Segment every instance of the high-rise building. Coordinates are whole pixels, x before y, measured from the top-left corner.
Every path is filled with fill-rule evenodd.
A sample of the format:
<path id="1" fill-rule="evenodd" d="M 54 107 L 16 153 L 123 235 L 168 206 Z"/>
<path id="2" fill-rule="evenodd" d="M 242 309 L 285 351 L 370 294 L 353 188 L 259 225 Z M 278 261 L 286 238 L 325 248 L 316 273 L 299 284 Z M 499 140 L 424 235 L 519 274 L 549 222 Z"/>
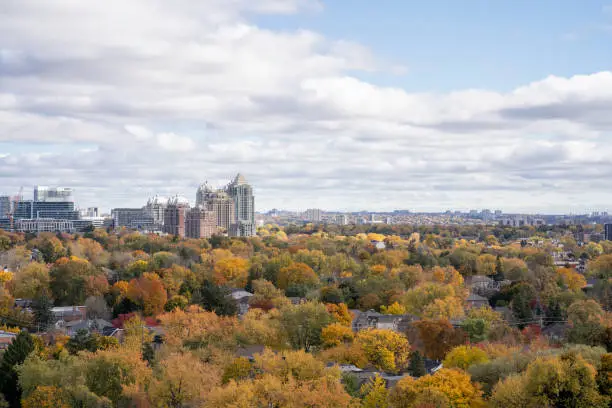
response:
<path id="1" fill-rule="evenodd" d="M 115 228 L 119 228 L 124 227 L 132 229 L 151 231 L 155 230 L 154 225 L 153 218 L 146 214 L 142 208 L 116 208 L 111 210 L 111 216 L 113 220 L 113 224 Z"/>
<path id="2" fill-rule="evenodd" d="M 59 187 L 37 186 L 34 187 L 34 201 L 41 202 L 62 202 L 73 201 L 73 191 L 71 188 Z"/>
<path id="3" fill-rule="evenodd" d="M 54 219 L 75 220 L 79 220 L 79 212 L 75 208 L 74 201 L 39 201 L 25 200 L 17 203 L 14 212 L 14 219 L 26 219 L 47 218 Z"/>
<path id="4" fill-rule="evenodd" d="M 347 225 L 348 223 L 348 216 L 345 214 L 337 214 L 334 218 L 336 224 L 341 225 Z"/>
<path id="5" fill-rule="evenodd" d="M 169 234 L 181 237 L 185 237 L 185 226 L 186 216 L 189 209 L 189 203 L 187 199 L 179 195 L 177 195 L 168 199 L 168 204 L 164 211 L 164 224 L 163 231 Z"/>
<path id="6" fill-rule="evenodd" d="M 609 224 L 604 224 L 604 239 L 607 240 L 612 241 L 612 224 L 608 223 Z"/>
<path id="7" fill-rule="evenodd" d="M 155 225 L 157 229 L 161 230 L 163 229 L 165 214 L 165 210 L 168 204 L 168 198 L 157 195 L 150 197 L 143 209 L 145 214 L 152 218 Z"/>
<path id="8" fill-rule="evenodd" d="M 307 209 L 305 213 L 305 219 L 311 222 L 318 223 L 321 221 L 321 210 L 319 209 Z"/>
<path id="9" fill-rule="evenodd" d="M 232 198 L 234 205 L 235 222 L 230 228 L 230 236 L 252 236 L 256 234 L 255 221 L 255 214 L 253 190 L 246 180 L 241 174 L 237 174 L 235 178 L 226 188 L 228 195 Z"/>
<path id="10" fill-rule="evenodd" d="M 185 235 L 190 238 L 209 238 L 215 234 L 217 230 L 217 218 L 214 211 L 209 211 L 201 207 L 195 207 L 187 211 L 185 223 Z"/>
<path id="11" fill-rule="evenodd" d="M 0 195 L 0 218 L 6 218 L 11 210 L 11 197 L 6 195 Z"/>
<path id="12" fill-rule="evenodd" d="M 225 233 L 229 233 L 232 225 L 235 224 L 236 216 L 234 205 L 234 201 L 225 190 L 219 189 L 213 190 L 206 182 L 198 188 L 196 196 L 196 205 L 209 211 L 213 211 L 216 216 L 216 225 L 218 228 L 218 232 Z"/>

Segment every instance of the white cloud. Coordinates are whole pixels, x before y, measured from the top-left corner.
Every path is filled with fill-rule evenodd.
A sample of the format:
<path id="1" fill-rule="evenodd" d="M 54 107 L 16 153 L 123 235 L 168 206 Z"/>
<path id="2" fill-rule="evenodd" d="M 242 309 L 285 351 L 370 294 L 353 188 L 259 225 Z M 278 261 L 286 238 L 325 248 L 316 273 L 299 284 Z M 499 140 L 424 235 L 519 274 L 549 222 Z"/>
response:
<path id="1" fill-rule="evenodd" d="M 331 39 L 310 30 L 276 31 L 254 25 L 249 18 L 256 13 L 326 12 L 318 2 L 301 0 L 232 0 L 180 1 L 142 0 L 101 2 L 68 0 L 45 2 L 8 0 L 0 16 L 0 178 L 9 191 L 28 184 L 73 184 L 82 203 L 105 206 L 140 205 L 148 194 L 181 192 L 191 196 L 202 179 L 225 180 L 240 170 L 255 185 L 259 207 L 395 208 L 489 207 L 560 209 L 580 190 L 593 207 L 612 202 L 607 187 L 612 149 L 608 140 L 612 125 L 608 112 L 612 102 L 612 72 L 602 72 L 565 78 L 550 76 L 505 93 L 482 89 L 469 89 L 448 93 L 411 93 L 398 87 L 381 87 L 357 78 L 355 70 L 404 74 L 404 61 L 380 61 L 374 51 L 346 39 Z"/>
<path id="2" fill-rule="evenodd" d="M 196 146 L 193 140 L 187 137 L 177 135 L 173 133 L 161 133 L 157 135 L 157 142 L 160 147 L 165 150 L 175 152 L 188 152 L 193 150 Z"/>

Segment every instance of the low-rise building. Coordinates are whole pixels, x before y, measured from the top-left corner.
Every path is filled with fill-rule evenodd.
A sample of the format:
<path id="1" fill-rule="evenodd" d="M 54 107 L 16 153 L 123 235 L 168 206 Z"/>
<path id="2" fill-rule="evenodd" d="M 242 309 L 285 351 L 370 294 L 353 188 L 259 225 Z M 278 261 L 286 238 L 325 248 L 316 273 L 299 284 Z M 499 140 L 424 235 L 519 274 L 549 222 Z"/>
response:
<path id="1" fill-rule="evenodd" d="M 408 314 L 400 315 L 382 314 L 370 309 L 369 311 L 363 312 L 352 310 L 353 315 L 355 316 L 352 322 L 352 329 L 357 332 L 362 330 L 366 330 L 371 328 L 376 329 L 386 329 L 402 333 L 406 331 L 411 322 L 418 320 L 418 317 Z"/>

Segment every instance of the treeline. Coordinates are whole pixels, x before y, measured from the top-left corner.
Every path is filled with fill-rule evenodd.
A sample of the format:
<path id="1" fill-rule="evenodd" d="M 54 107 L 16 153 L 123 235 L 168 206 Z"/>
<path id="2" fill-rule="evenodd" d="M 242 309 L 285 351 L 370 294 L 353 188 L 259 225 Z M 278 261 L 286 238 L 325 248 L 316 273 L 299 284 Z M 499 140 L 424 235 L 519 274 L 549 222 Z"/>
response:
<path id="1" fill-rule="evenodd" d="M 612 331 L 611 307 L 612 243 L 606 241 L 580 246 L 568 230 L 537 232 L 508 243 L 488 227 L 433 227 L 383 231 L 335 231 L 306 226 L 298 230 L 267 225 L 249 240 L 214 237 L 209 240 L 188 240 L 122 231 L 117 234 L 98 229 L 80 236 L 48 233 L 32 236 L 0 232 L 0 264 L 7 267 L 0 275 L 0 318 L 8 331 L 28 328 L 32 335 L 22 331 L 3 354 L 0 389 L 10 407 L 90 407 L 316 407 L 454 407 L 491 406 L 508 408 L 530 406 L 606 407 L 610 403 Z M 51 307 L 87 305 L 87 319 L 109 321 L 122 332 L 121 337 L 107 337 L 94 328 L 67 336 L 55 327 Z M 355 330 L 352 321 L 368 310 L 398 317 L 391 322 Z M 569 266 L 569 260 L 583 258 L 587 264 L 584 274 Z M 338 365 L 355 366 L 372 376 L 339 370 Z M 236 299 L 237 289 L 251 293 L 244 302 Z M 568 259 L 568 265 L 557 266 L 554 259 Z M 32 301 L 29 307 L 21 307 L 17 299 Z M 475 275 L 483 285 L 473 285 Z M 443 368 L 431 371 L 441 361 Z"/>

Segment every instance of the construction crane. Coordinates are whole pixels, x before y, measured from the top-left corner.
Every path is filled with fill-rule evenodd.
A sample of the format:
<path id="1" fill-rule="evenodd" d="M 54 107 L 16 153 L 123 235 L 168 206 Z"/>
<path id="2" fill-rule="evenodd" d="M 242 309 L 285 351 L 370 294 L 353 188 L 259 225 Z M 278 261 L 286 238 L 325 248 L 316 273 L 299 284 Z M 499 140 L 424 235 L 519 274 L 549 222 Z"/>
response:
<path id="1" fill-rule="evenodd" d="M 7 213 L 7 215 L 9 219 L 10 231 L 14 231 L 15 228 L 14 223 L 14 214 L 17 208 L 19 203 L 22 199 L 23 195 L 23 186 L 21 186 L 18 195 L 12 197 L 11 204 Z"/>

